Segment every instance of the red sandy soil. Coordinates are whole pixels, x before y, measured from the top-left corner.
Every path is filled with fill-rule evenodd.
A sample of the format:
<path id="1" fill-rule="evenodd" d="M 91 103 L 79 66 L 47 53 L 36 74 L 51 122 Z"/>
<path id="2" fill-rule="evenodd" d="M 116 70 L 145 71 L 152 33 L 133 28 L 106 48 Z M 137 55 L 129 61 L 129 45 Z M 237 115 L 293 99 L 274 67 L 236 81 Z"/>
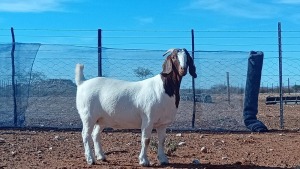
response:
<path id="1" fill-rule="evenodd" d="M 152 133 L 152 140 L 148 152 L 149 159 L 151 163 L 151 168 L 215 168 L 219 169 L 228 168 L 248 168 L 253 169 L 260 168 L 264 169 L 283 168 L 295 168 L 300 169 L 300 131 L 272 131 L 267 133 L 254 133 L 246 132 L 224 133 L 206 133 L 202 132 L 198 133 L 193 132 L 171 133 L 167 133 L 166 150 L 170 164 L 167 166 L 160 166 L 156 157 L 156 133 Z M 141 168 L 138 163 L 138 157 L 140 149 L 140 132 L 102 132 L 102 145 L 107 157 L 107 162 L 97 161 L 96 165 L 90 166 L 86 164 L 80 131 L 53 131 L 15 130 L 1 130 L 0 132 L 0 169 L 7 169 L 20 168 L 24 169 L 41 168 L 75 169 L 84 168 Z M 199 160 L 201 164 L 193 164 L 193 160 Z M 205 147 L 207 151 L 201 151 L 201 147 Z M 177 145 L 183 141 L 183 145 Z"/>

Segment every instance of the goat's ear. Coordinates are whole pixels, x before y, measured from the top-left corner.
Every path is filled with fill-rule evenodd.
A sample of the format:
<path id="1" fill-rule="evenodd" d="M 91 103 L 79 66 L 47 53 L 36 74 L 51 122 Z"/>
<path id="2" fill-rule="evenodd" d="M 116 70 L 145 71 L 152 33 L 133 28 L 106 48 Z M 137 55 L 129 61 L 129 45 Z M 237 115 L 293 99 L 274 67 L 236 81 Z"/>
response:
<path id="1" fill-rule="evenodd" d="M 169 56 L 168 59 L 167 57 L 163 65 L 162 66 L 163 70 L 161 74 L 164 76 L 165 76 L 171 73 L 172 69 L 172 63 L 170 59 L 169 60 Z"/>
<path id="2" fill-rule="evenodd" d="M 192 58 L 186 49 L 183 49 L 185 52 L 187 56 L 187 64 L 189 68 L 189 73 L 193 78 L 197 78 L 196 69 L 195 64 L 194 66 L 194 62 Z"/>

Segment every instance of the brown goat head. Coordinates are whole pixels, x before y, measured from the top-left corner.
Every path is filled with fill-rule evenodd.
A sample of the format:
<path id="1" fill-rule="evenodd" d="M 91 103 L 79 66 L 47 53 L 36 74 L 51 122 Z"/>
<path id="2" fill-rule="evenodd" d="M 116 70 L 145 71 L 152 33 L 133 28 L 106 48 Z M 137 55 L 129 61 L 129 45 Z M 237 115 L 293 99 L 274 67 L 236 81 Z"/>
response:
<path id="1" fill-rule="evenodd" d="M 170 49 L 163 55 L 169 54 L 166 59 L 162 67 L 163 71 L 161 72 L 162 78 L 164 85 L 165 92 L 171 97 L 175 95 L 175 104 L 178 109 L 178 107 L 180 99 L 179 93 L 181 81 L 183 76 L 187 75 L 187 68 L 189 68 L 189 73 L 195 78 L 197 77 L 196 70 L 192 57 L 191 57 L 186 49 Z"/>
<path id="2" fill-rule="evenodd" d="M 187 68 L 189 68 L 189 72 L 191 76 L 195 78 L 197 77 L 196 70 L 193 59 L 185 48 L 181 49 L 170 49 L 163 55 L 170 53 L 170 55 L 168 55 L 163 65 L 163 68 L 162 75 L 166 75 L 172 73 L 170 72 L 175 71 L 181 77 L 186 75 L 187 73 Z"/>

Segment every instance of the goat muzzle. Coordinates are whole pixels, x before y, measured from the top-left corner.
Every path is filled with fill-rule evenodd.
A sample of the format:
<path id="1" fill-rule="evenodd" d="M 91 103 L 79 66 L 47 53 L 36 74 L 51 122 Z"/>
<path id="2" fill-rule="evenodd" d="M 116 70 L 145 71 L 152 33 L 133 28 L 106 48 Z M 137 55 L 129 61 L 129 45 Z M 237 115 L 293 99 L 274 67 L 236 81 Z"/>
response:
<path id="1" fill-rule="evenodd" d="M 180 67 L 180 70 L 179 68 L 178 72 L 180 76 L 185 76 L 187 73 L 187 68 L 184 68 Z"/>

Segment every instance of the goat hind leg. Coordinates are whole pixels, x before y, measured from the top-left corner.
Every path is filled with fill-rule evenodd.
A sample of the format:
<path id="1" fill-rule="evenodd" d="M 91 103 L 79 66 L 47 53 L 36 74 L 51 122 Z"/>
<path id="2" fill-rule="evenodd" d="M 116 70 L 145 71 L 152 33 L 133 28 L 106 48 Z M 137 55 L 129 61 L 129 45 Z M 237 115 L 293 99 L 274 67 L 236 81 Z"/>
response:
<path id="1" fill-rule="evenodd" d="M 104 153 L 103 152 L 102 147 L 100 141 L 100 137 L 101 129 L 100 125 L 96 123 L 94 127 L 94 129 L 92 135 L 93 140 L 94 144 L 96 159 L 99 160 L 106 161 L 106 158 Z"/>
<path id="2" fill-rule="evenodd" d="M 92 152 L 90 143 L 91 139 L 92 127 L 88 127 L 90 126 L 88 120 L 86 121 L 83 120 L 83 122 L 82 136 L 84 147 L 86 160 L 89 165 L 95 164 L 95 162 Z"/>

